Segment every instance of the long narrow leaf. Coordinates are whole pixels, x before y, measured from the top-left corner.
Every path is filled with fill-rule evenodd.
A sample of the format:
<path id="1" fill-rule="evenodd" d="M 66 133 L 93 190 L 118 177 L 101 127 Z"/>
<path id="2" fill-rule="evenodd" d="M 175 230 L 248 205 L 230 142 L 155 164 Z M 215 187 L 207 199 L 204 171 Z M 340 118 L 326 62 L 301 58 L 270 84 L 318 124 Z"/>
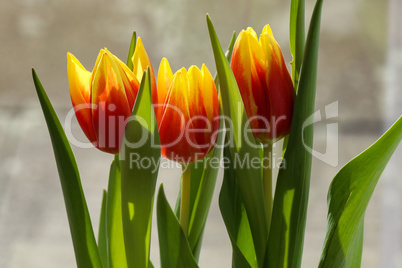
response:
<path id="1" fill-rule="evenodd" d="M 127 65 L 131 71 L 132 69 L 133 71 L 133 65 L 132 58 L 135 51 L 136 45 L 136 32 L 134 31 L 132 35 L 131 42 L 130 40 L 130 45 L 127 58 Z"/>
<path id="2" fill-rule="evenodd" d="M 303 58 L 304 47 L 305 39 L 305 5 L 304 0 L 291 0 L 290 23 L 290 48 L 293 59 L 291 63 L 292 71 L 292 78 L 293 84 L 295 89 L 297 89 L 298 85 L 300 70 Z"/>
<path id="3" fill-rule="evenodd" d="M 313 125 L 303 126 L 307 118 L 314 113 L 314 108 L 316 89 L 317 68 L 321 12 L 323 0 L 317 0 L 313 13 L 310 24 L 297 94 L 295 101 L 294 111 L 287 149 L 285 154 L 286 168 L 279 171 L 274 201 L 273 212 L 266 258 L 265 267 L 300 267 L 303 248 L 310 180 L 312 156 L 306 148 L 312 148 L 313 142 Z"/>
<path id="4" fill-rule="evenodd" d="M 292 80 L 295 90 L 297 90 L 299 80 L 300 72 L 303 56 L 305 41 L 305 5 L 304 0 L 291 0 L 290 21 L 290 47 L 292 58 L 291 66 L 292 72 Z M 289 136 L 286 136 L 283 141 L 283 156 L 286 151 Z"/>
<path id="5" fill-rule="evenodd" d="M 364 217 L 366 209 L 378 181 L 390 158 L 402 139 L 402 115 L 393 126 L 377 141 L 365 151 L 353 159 L 342 168 L 334 178 L 330 186 L 328 194 L 328 215 L 327 232 L 323 250 L 319 267 L 360 267 L 362 254 Z"/>
<path id="6" fill-rule="evenodd" d="M 160 144 L 158 131 L 152 103 L 150 73 L 149 68 L 144 73 L 141 84 L 130 120 L 127 124 L 125 132 L 125 139 L 122 146 L 122 151 L 120 155 L 121 165 L 121 184 L 122 206 L 124 240 L 128 267 L 139 268 L 149 268 L 150 243 L 152 214 L 155 189 L 158 172 L 160 157 Z"/>
<path id="7" fill-rule="evenodd" d="M 160 247 L 161 268 L 197 268 L 198 266 L 193 256 L 185 234 L 184 233 L 178 220 L 170 207 L 165 195 L 162 184 L 159 189 L 157 201 L 157 215 L 158 231 Z"/>
<path id="8" fill-rule="evenodd" d="M 220 86 L 220 94 L 224 115 L 230 119 L 230 122 L 226 128 L 229 139 L 231 156 L 234 161 L 240 161 L 241 165 L 237 165 L 235 169 L 237 182 L 239 186 L 247 214 L 249 221 L 259 267 L 263 265 L 268 235 L 268 220 L 265 207 L 262 181 L 261 176 L 261 169 L 255 165 L 249 165 L 250 161 L 259 160 L 259 154 L 256 143 L 250 129 L 247 117 L 237 83 L 233 73 L 221 47 L 212 23 L 207 14 L 207 22 L 218 74 Z"/>
<path id="9" fill-rule="evenodd" d="M 232 246 L 232 267 L 250 267 L 255 266 L 256 258 L 250 227 L 245 209 L 243 200 L 242 200 L 238 183 L 236 181 L 235 169 L 230 154 L 229 147 L 224 147 L 224 176 L 219 198 L 219 206 Z M 226 54 L 226 59 L 230 62 L 236 38 L 236 34 L 234 32 Z M 220 79 L 216 79 L 217 83 Z M 227 144 L 227 139 L 224 143 Z"/>
<path id="10" fill-rule="evenodd" d="M 219 199 L 219 205 L 221 212 L 232 246 L 232 268 L 238 267 L 243 268 L 250 267 L 254 267 L 256 257 L 251 234 L 250 227 L 238 183 L 237 183 L 234 163 L 231 157 L 228 147 L 225 147 L 224 152 L 224 157 L 226 164 L 224 167 L 224 177 Z"/>
<path id="11" fill-rule="evenodd" d="M 81 268 L 96 267 L 94 268 L 102 267 L 102 264 L 92 227 L 91 221 L 82 187 L 78 169 L 76 163 L 75 158 L 63 129 L 57 116 L 36 73 L 32 68 L 32 75 L 39 100 L 45 117 L 49 132 L 57 165 L 64 198 L 75 254 L 77 266 Z"/>
<path id="12" fill-rule="evenodd" d="M 102 261 L 103 267 L 108 267 L 107 257 L 107 253 L 106 222 L 106 212 L 107 194 L 106 190 L 103 190 L 103 194 L 102 201 L 100 216 L 99 224 L 98 237 L 98 247 L 100 256 Z"/>
<path id="13" fill-rule="evenodd" d="M 198 191 L 196 195 L 190 216 L 189 229 L 189 236 L 188 238 L 190 247 L 198 258 L 199 252 L 195 251 L 197 245 L 202 237 L 203 230 L 206 222 L 212 199 L 219 169 L 219 162 L 221 158 L 224 135 L 223 128 L 224 124 L 221 118 L 219 128 L 219 132 L 215 146 L 212 153 L 205 160 L 205 166 L 202 167 L 203 171 Z"/>
<path id="14" fill-rule="evenodd" d="M 114 156 L 116 157 L 111 165 L 109 178 L 108 191 L 106 210 L 106 231 L 107 235 L 108 261 L 108 268 L 123 268 L 127 267 L 126 255 L 124 241 L 123 230 L 121 202 L 121 174 L 119 158 L 118 156 Z"/>

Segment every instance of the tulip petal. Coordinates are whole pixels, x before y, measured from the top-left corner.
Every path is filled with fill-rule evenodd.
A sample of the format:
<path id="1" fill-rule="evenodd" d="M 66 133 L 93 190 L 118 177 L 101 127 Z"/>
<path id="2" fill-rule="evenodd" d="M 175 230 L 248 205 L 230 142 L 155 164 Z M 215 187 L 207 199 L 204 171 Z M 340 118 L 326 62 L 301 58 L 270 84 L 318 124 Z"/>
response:
<path id="1" fill-rule="evenodd" d="M 260 41 L 265 52 L 270 60 L 267 72 L 266 73 L 266 85 L 268 89 L 265 101 L 270 108 L 269 114 L 271 119 L 270 126 L 271 124 L 271 130 L 269 139 L 272 141 L 276 141 L 289 133 L 293 107 L 294 91 L 292 81 L 280 48 L 273 36 L 268 34 L 262 34 L 260 37 Z"/>
<path id="2" fill-rule="evenodd" d="M 123 75 L 124 71 L 109 52 L 104 51 L 100 58 L 99 63 L 95 72 L 92 84 L 92 96 L 91 101 L 93 105 L 92 114 L 93 124 L 99 147 L 101 150 L 112 153 L 118 153 L 119 151 L 123 136 L 126 120 L 131 114 L 131 109 L 126 96 L 126 86 L 130 85 L 127 77 Z"/>
<path id="3" fill-rule="evenodd" d="M 202 151 L 209 148 L 209 141 L 205 139 L 205 131 L 210 131 L 213 129 L 209 123 L 204 103 L 203 80 L 203 75 L 199 69 L 199 68 L 195 66 L 191 66 L 189 69 L 188 74 L 190 91 L 188 96 L 189 110 L 189 119 L 187 132 L 188 131 L 192 133 L 192 137 L 196 143 L 198 148 Z"/>
<path id="4" fill-rule="evenodd" d="M 246 30 L 246 34 L 247 32 L 248 36 L 250 36 L 254 37 L 257 41 L 258 39 L 257 35 L 255 31 L 252 27 L 248 27 Z"/>
<path id="5" fill-rule="evenodd" d="M 189 118 L 188 103 L 188 98 L 189 84 L 186 70 L 183 68 L 175 74 L 170 88 L 169 89 L 167 98 L 163 108 L 163 115 L 159 127 L 160 139 L 162 147 L 161 149 L 162 155 L 172 160 L 180 162 L 189 162 L 193 155 L 194 148 L 189 148 L 188 143 L 188 139 L 186 136 L 186 126 Z"/>
<path id="6" fill-rule="evenodd" d="M 204 64 L 201 70 L 194 66 L 190 67 L 188 74 L 190 83 L 191 92 L 189 104 L 189 108 L 191 117 L 191 127 L 194 132 L 194 136 L 201 151 L 206 155 L 212 148 L 216 140 L 216 136 L 213 136 L 214 131 L 218 129 L 219 125 L 219 122 L 216 117 L 219 116 L 219 104 L 215 85 L 212 76 L 206 66 Z"/>
<path id="7" fill-rule="evenodd" d="M 173 74 L 171 68 L 167 59 L 163 58 L 161 61 L 158 72 L 157 86 L 158 94 L 158 99 L 159 103 L 163 103 L 164 102 L 169 88 L 173 80 Z"/>
<path id="8" fill-rule="evenodd" d="M 67 64 L 70 95 L 77 119 L 86 136 L 92 144 L 97 145 L 96 141 L 96 137 L 92 123 L 90 99 L 91 99 L 91 73 L 86 70 L 74 55 L 68 52 L 67 57 Z"/>
<path id="9" fill-rule="evenodd" d="M 128 67 L 127 65 L 114 55 L 108 51 L 113 58 L 116 63 L 118 63 L 121 68 L 119 68 L 123 82 L 124 82 L 128 81 L 125 79 L 126 76 L 130 84 L 129 85 L 125 85 L 126 93 L 130 108 L 132 110 L 138 92 L 139 86 L 139 81 L 134 74 Z"/>
<path id="10" fill-rule="evenodd" d="M 273 142 L 289 133 L 290 123 L 292 114 L 294 94 L 291 79 L 279 45 L 275 40 L 270 26 L 266 24 L 258 41 L 255 31 L 249 27 L 246 31 L 242 31 L 236 41 L 233 53 L 231 64 L 232 69 L 239 87 L 240 91 L 254 136 L 263 143 Z"/>
<path id="11" fill-rule="evenodd" d="M 184 67 L 174 75 L 167 94 L 162 112 L 162 118 L 159 127 L 160 136 L 162 147 L 162 154 L 169 159 L 181 162 L 193 162 L 203 158 L 213 147 L 216 141 L 216 135 L 213 135 L 219 127 L 219 106 L 217 94 L 214 82 L 212 76 L 204 64 L 201 70 L 195 66 L 190 66 L 188 73 Z M 167 61 L 161 64 L 160 70 L 169 69 Z M 162 79 L 161 86 L 164 86 L 167 82 Z M 163 76 L 167 71 L 163 71 L 158 75 Z"/>
<path id="12" fill-rule="evenodd" d="M 151 79 L 152 95 L 153 103 L 158 103 L 158 95 L 157 91 L 154 71 L 151 63 L 147 53 L 140 37 L 138 37 L 136 44 L 135 52 L 134 53 L 132 58 L 133 66 L 133 72 L 135 76 L 136 76 L 138 81 L 141 81 L 143 73 L 148 67 L 149 66 L 151 70 Z"/>
<path id="13" fill-rule="evenodd" d="M 218 96 L 214 80 L 211 74 L 205 64 L 202 65 L 201 71 L 203 75 L 203 84 L 202 89 L 203 95 L 204 105 L 206 112 L 207 117 L 209 122 L 212 122 L 212 126 L 213 132 L 209 135 L 208 139 L 210 142 L 211 147 L 209 149 L 207 153 L 211 150 L 216 141 L 217 135 L 211 137 L 211 134 L 214 135 L 215 131 L 219 129 L 219 103 Z"/>
<path id="14" fill-rule="evenodd" d="M 272 31 L 272 30 L 269 24 L 265 25 L 262 31 L 262 34 L 267 34 L 273 37 L 274 37 Z"/>
<path id="15" fill-rule="evenodd" d="M 158 78 L 157 95 L 158 93 L 157 102 L 158 103 L 155 109 L 156 119 L 159 126 L 159 124 L 161 119 L 163 107 L 162 106 L 167 96 L 168 90 L 170 87 L 173 80 L 173 74 L 167 59 L 164 57 L 161 61 L 158 72 Z"/>
<path id="16" fill-rule="evenodd" d="M 251 28 L 240 33 L 235 45 L 232 58 L 231 65 L 233 71 L 240 90 L 241 95 L 245 106 L 248 118 L 251 118 L 259 114 L 262 114 L 266 111 L 260 111 L 267 108 L 265 105 L 261 105 L 261 101 L 265 99 L 264 94 L 265 94 L 264 83 L 266 68 L 265 59 L 265 55 L 258 41 L 255 37 Z M 257 120 L 251 120 L 250 123 L 253 129 L 258 128 Z"/>

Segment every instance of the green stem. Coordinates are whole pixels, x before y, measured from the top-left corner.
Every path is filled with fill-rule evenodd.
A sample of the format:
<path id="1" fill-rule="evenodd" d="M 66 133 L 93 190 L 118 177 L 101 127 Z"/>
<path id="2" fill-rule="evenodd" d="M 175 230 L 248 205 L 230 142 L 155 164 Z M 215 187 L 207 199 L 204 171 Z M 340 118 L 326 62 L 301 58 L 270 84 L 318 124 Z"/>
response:
<path id="1" fill-rule="evenodd" d="M 265 204 L 268 220 L 268 229 L 269 231 L 272 215 L 273 196 L 272 193 L 272 144 L 266 144 L 264 145 L 263 154 L 263 182 L 264 192 Z"/>
<path id="2" fill-rule="evenodd" d="M 180 215 L 180 222 L 183 230 L 187 238 L 188 234 L 189 223 L 190 209 L 190 196 L 191 174 L 191 170 L 192 169 L 187 166 L 183 165 L 182 182 L 181 198 Z"/>

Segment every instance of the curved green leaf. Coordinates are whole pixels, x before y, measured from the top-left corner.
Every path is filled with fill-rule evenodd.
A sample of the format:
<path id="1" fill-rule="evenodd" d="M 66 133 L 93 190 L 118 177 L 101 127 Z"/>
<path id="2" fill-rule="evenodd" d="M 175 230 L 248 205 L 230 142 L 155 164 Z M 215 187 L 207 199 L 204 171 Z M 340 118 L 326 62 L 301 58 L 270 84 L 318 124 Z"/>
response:
<path id="1" fill-rule="evenodd" d="M 219 197 L 219 205 L 224 222 L 229 235 L 233 250 L 232 255 L 232 267 L 246 268 L 255 266 L 255 261 L 256 257 L 251 234 L 250 227 L 238 184 L 236 179 L 236 175 L 229 149 L 225 146 L 224 153 L 225 162 L 223 183 Z"/>
<path id="2" fill-rule="evenodd" d="M 293 59 L 291 63 L 292 71 L 292 76 L 293 84 L 296 91 L 298 85 L 300 70 L 303 58 L 305 38 L 305 7 L 304 0 L 291 0 L 290 23 L 290 48 Z"/>
<path id="3" fill-rule="evenodd" d="M 320 28 L 321 11 L 323 0 L 317 0 L 311 20 L 305 50 L 301 72 L 292 120 L 292 124 L 287 147 L 284 158 L 286 162 L 286 168 L 280 169 L 278 176 L 273 208 L 273 212 L 267 251 L 266 261 L 264 267 L 300 267 L 303 249 L 305 227 L 310 183 L 312 156 L 306 148 L 312 148 L 313 144 L 313 125 L 304 126 L 306 119 L 314 113 L 314 108 L 316 89 L 317 68 Z"/>
<path id="4" fill-rule="evenodd" d="M 236 177 L 241 193 L 249 221 L 259 267 L 263 265 L 268 235 L 268 220 L 265 207 L 263 188 L 261 176 L 261 168 L 254 165 L 249 165 L 250 161 L 260 160 L 258 147 L 251 132 L 244 106 L 235 77 L 223 52 L 212 23 L 207 14 L 207 22 L 218 74 L 220 86 L 220 99 L 224 115 L 231 120 L 226 128 L 227 137 L 229 138 L 231 158 L 235 161 L 240 161 L 235 169 Z"/>
<path id="5" fill-rule="evenodd" d="M 130 45 L 127 58 L 127 65 L 131 71 L 132 69 L 133 71 L 133 63 L 132 58 L 135 51 L 136 45 L 136 32 L 134 31 L 132 35 L 131 42 L 130 40 Z"/>
<path id="6" fill-rule="evenodd" d="M 126 127 L 125 134 L 125 138 L 123 142 L 120 155 L 121 169 L 121 187 L 122 209 L 124 240 L 128 267 L 141 268 L 146 268 L 150 266 L 149 262 L 150 248 L 151 227 L 153 204 L 160 159 L 160 144 L 158 131 L 152 101 L 150 75 L 149 67 L 144 73 L 139 91 L 136 98 L 132 115 Z"/>
<path id="7" fill-rule="evenodd" d="M 220 120 L 219 131 L 215 147 L 211 153 L 204 159 L 204 166 L 201 167 L 203 171 L 197 192 L 193 203 L 191 206 L 191 210 L 189 226 L 189 234 L 188 238 L 190 246 L 197 260 L 198 257 L 202 239 L 202 235 L 209 211 L 215 187 L 219 168 L 219 164 L 222 153 L 222 147 L 224 138 L 223 125 L 224 127 L 223 120 Z M 198 251 L 196 250 L 198 244 Z"/>
<path id="8" fill-rule="evenodd" d="M 80 179 L 79 173 L 74 156 L 64 131 L 56 114 L 37 75 L 34 69 L 32 69 L 32 75 L 39 100 L 45 117 L 49 132 L 57 165 L 64 198 L 75 254 L 77 266 L 82 268 L 95 267 L 103 267 L 94 235 L 88 210 Z"/>
<path id="9" fill-rule="evenodd" d="M 191 250 L 186 236 L 183 231 L 179 222 L 171 208 L 167 200 L 163 189 L 163 185 L 161 184 L 158 194 L 157 203 L 157 218 L 160 249 L 161 268 L 194 268 L 198 267 Z"/>
<path id="10" fill-rule="evenodd" d="M 334 178 L 330 186 L 328 194 L 328 205 L 327 232 L 319 267 L 348 267 L 352 268 L 360 266 L 362 254 L 364 217 L 367 206 L 370 200 L 376 185 L 382 173 L 393 153 L 401 141 L 402 137 L 402 115 L 391 128 L 378 140 L 371 146 L 344 166 Z"/>
<path id="11" fill-rule="evenodd" d="M 244 207 L 244 203 L 241 197 L 239 187 L 236 181 L 235 172 L 229 149 L 225 146 L 224 151 L 225 166 L 224 167 L 224 176 L 219 198 L 219 205 L 221 212 L 232 246 L 232 267 L 250 267 L 255 266 L 256 258 L 250 228 L 248 221 L 247 214 Z M 234 32 L 230 44 L 226 53 L 226 59 L 230 61 L 236 38 L 236 34 Z"/>
<path id="12" fill-rule="evenodd" d="M 102 261 L 103 267 L 108 267 L 107 256 L 107 250 L 106 229 L 106 212 L 107 194 L 106 190 L 103 190 L 103 194 L 102 201 L 100 216 L 99 224 L 98 237 L 98 247 L 100 256 Z"/>
<path id="13" fill-rule="evenodd" d="M 290 35 L 290 47 L 292 58 L 291 66 L 292 70 L 292 80 L 295 91 L 297 90 L 298 86 L 299 79 L 304 50 L 305 40 L 305 5 L 304 0 L 291 0 L 290 21 L 290 27 L 289 31 Z M 286 151 L 289 136 L 286 136 L 283 141 L 282 155 L 284 155 Z"/>
<path id="14" fill-rule="evenodd" d="M 122 217 L 121 200 L 121 174 L 119 158 L 116 154 L 114 161 L 111 165 L 109 179 L 107 195 L 106 214 L 106 229 L 108 266 L 110 268 L 123 268 L 127 267 L 126 255 L 124 241 Z"/>

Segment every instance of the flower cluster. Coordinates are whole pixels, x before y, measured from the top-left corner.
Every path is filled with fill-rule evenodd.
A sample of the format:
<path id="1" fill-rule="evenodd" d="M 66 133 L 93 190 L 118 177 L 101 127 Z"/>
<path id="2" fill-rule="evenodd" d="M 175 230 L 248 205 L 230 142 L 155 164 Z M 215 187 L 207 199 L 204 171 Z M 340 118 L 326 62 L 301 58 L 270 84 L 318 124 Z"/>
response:
<path id="1" fill-rule="evenodd" d="M 213 79 L 207 67 L 203 65 L 201 69 L 191 66 L 187 71 L 184 67 L 173 74 L 167 59 L 163 58 L 159 67 L 157 83 L 152 66 L 140 37 L 138 38 L 132 59 L 133 71 L 107 49 L 101 49 L 92 72 L 87 71 L 71 53 L 67 53 L 68 65 L 68 73 L 71 98 L 79 124 L 90 142 L 100 150 L 114 154 L 119 152 L 124 134 L 124 130 L 132 111 L 143 73 L 149 66 L 151 70 L 152 97 L 161 140 L 162 155 L 170 159 L 180 158 L 184 162 L 193 162 L 203 158 L 213 147 L 216 140 L 216 131 L 219 126 L 219 106 L 217 90 Z M 291 79 L 278 44 L 275 40 L 269 25 L 266 25 L 258 41 L 255 31 L 251 28 L 241 31 L 235 44 L 231 65 L 234 74 L 237 81 L 253 133 L 258 140 L 264 143 L 275 141 L 289 134 L 293 105 L 294 92 Z"/>

